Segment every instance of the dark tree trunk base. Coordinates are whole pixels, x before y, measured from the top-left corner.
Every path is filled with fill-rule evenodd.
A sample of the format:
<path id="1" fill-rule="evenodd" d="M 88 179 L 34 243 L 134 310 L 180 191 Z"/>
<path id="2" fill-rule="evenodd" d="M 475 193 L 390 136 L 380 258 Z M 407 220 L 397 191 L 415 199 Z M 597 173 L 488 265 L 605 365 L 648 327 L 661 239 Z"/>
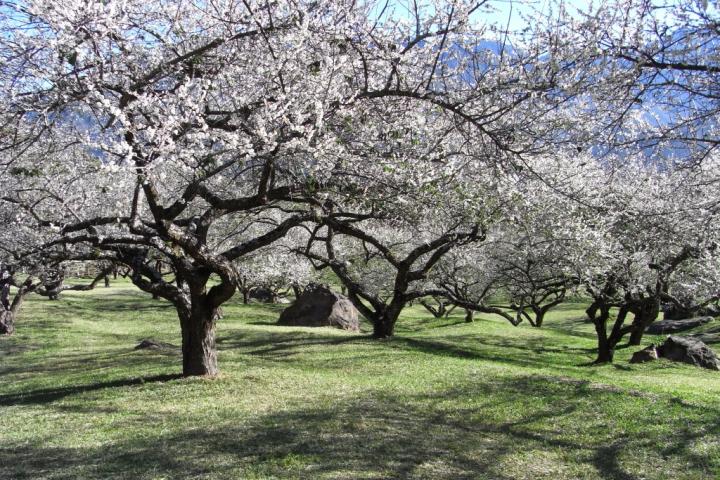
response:
<path id="1" fill-rule="evenodd" d="M 0 335 L 11 335 L 15 332 L 14 321 L 14 315 L 12 311 L 0 309 Z"/>
<path id="2" fill-rule="evenodd" d="M 597 365 L 602 364 L 612 363 L 613 362 L 614 352 L 610 351 L 611 352 L 600 352 L 598 353 L 598 357 L 594 360 L 593 364 Z"/>
<path id="3" fill-rule="evenodd" d="M 190 314 L 181 316 L 183 367 L 183 376 L 198 376 L 215 377 L 219 372 L 217 361 L 217 353 L 215 339 L 215 324 L 218 314 L 217 309 L 208 309 L 196 306 Z"/>
<path id="4" fill-rule="evenodd" d="M 394 325 L 390 324 L 386 322 L 379 321 L 374 324 L 372 338 L 377 339 L 384 339 L 391 338 L 394 333 Z"/>

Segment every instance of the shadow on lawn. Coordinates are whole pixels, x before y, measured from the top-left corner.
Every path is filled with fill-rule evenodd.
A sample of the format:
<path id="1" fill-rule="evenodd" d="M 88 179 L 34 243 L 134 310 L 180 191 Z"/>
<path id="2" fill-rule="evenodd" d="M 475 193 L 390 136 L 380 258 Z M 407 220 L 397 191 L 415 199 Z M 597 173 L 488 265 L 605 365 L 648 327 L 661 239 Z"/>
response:
<path id="1" fill-rule="evenodd" d="M 316 332 L 298 332 L 279 332 L 268 334 L 231 333 L 218 339 L 220 350 L 236 350 L 240 353 L 261 357 L 265 360 L 298 362 L 297 357 L 306 355 L 303 361 L 313 363 L 307 347 L 335 346 L 340 345 L 361 345 L 379 355 L 400 351 L 413 352 L 464 359 L 497 362 L 528 367 L 545 367 L 548 363 L 547 355 L 564 356 L 568 360 L 563 362 L 573 366 L 584 359 L 594 358 L 595 350 L 591 348 L 579 348 L 548 345 L 544 338 L 525 338 L 517 339 L 494 337 L 458 335 L 424 338 L 405 336 L 398 336 L 385 340 L 376 340 L 365 334 L 355 335 L 323 336 Z M 318 368 L 342 368 L 346 362 L 336 359 L 329 363 L 321 361 Z"/>
<path id="2" fill-rule="evenodd" d="M 639 409 L 639 421 L 662 426 L 649 431 L 613 429 L 615 418 L 587 419 L 587 401 L 592 401 L 602 411 L 612 411 L 612 404 L 628 400 L 621 392 L 591 391 L 587 382 L 556 382 L 530 377 L 483 381 L 424 395 L 400 396 L 371 391 L 359 398 L 339 398 L 330 406 L 303 405 L 243 420 L 234 418 L 163 433 L 148 424 L 134 438 L 93 448 L 69 448 L 6 444 L 0 451 L 0 478 L 233 478 L 416 478 L 451 479 L 488 478 L 496 479 L 533 478 L 600 478 L 614 480 L 644 479 L 650 461 L 660 477 L 670 473 L 711 478 L 711 468 L 719 468 L 713 451 L 692 448 L 695 441 L 715 438 L 720 432 L 717 414 L 686 406 L 684 418 L 655 418 L 645 409 Z M 497 413 L 512 405 L 520 408 L 507 417 Z"/>
<path id="3" fill-rule="evenodd" d="M 150 383 L 164 382 L 182 377 L 178 374 L 167 374 L 148 377 L 142 377 L 101 382 L 82 385 L 76 385 L 64 387 L 40 389 L 21 393 L 0 395 L 0 406 L 29 405 L 37 405 L 50 403 L 64 398 L 73 395 L 100 390 Z"/>

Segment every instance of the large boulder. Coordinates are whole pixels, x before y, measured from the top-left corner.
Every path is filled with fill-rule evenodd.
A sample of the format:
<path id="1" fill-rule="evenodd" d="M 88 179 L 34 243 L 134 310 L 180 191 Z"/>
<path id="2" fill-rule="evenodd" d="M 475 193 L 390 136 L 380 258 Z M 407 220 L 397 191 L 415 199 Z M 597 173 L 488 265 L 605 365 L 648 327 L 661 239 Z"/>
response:
<path id="1" fill-rule="evenodd" d="M 357 310 L 349 299 L 342 295 L 334 292 L 325 286 L 316 284 L 309 284 L 295 302 L 282 312 L 278 321 L 278 325 L 314 327 L 330 326 L 355 332 L 359 332 L 359 315 Z"/>
<path id="2" fill-rule="evenodd" d="M 704 343 L 698 339 L 689 337 L 672 336 L 668 336 L 665 342 L 656 349 L 659 356 L 670 360 L 683 362 L 704 368 L 715 370 L 720 370 L 720 360 L 716 354 Z"/>
<path id="3" fill-rule="evenodd" d="M 710 316 L 715 317 L 720 316 L 720 306 L 712 304 L 698 308 L 692 309 L 679 308 L 675 305 L 665 305 L 663 309 L 664 315 L 664 319 L 669 320 L 677 320 L 689 318 L 692 316 Z"/>
<path id="4" fill-rule="evenodd" d="M 714 320 L 714 318 L 710 316 L 705 316 L 703 317 L 698 317 L 676 320 L 665 320 L 653 323 L 646 329 L 646 333 L 651 334 L 660 334 L 673 333 L 688 330 L 708 323 Z"/>
<path id="5" fill-rule="evenodd" d="M 720 327 L 716 327 L 711 329 L 710 329 L 701 333 L 695 333 L 687 336 L 698 339 L 707 344 L 712 343 L 720 343 Z"/>

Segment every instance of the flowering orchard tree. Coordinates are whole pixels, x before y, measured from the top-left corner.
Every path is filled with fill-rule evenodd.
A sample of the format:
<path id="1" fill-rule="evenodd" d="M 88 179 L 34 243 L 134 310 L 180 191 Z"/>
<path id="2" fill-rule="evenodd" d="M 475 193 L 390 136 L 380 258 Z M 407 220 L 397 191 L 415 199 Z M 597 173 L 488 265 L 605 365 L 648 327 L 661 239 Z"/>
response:
<path id="1" fill-rule="evenodd" d="M 526 319 L 533 327 L 541 327 L 547 312 L 564 301 L 567 293 L 578 285 L 579 280 L 575 271 L 575 264 L 583 258 L 576 253 L 578 245 L 583 245 L 582 233 L 585 227 L 581 222 L 583 205 L 593 188 L 592 183 L 585 185 L 582 190 L 569 188 L 564 178 L 574 178 L 583 163 L 594 162 L 587 156 L 574 153 L 570 162 L 563 154 L 552 157 L 538 157 L 527 163 L 528 169 L 508 177 L 502 187 L 512 199 L 504 222 L 497 227 L 493 233 L 495 239 L 484 252 L 494 266 L 496 282 L 509 302 L 504 306 L 515 311 L 519 320 Z M 603 175 L 597 175 L 594 180 L 601 180 Z M 593 178 L 586 175 L 585 180 Z"/>
<path id="2" fill-rule="evenodd" d="M 482 163 L 502 164 L 519 152 L 538 150 L 553 130 L 553 123 L 540 121 L 553 116 L 559 100 L 539 93 L 556 90 L 563 76 L 573 78 L 569 68 L 545 68 L 548 49 L 532 42 L 511 55 L 500 40 L 483 47 L 492 32 L 469 21 L 470 15 L 482 9 L 484 2 L 459 1 L 418 3 L 413 16 L 393 15 L 380 4 L 337 1 L 287 2 L 143 2 L 137 0 L 100 2 L 29 0 L 4 4 L 0 14 L 0 88 L 4 200 L 18 206 L 52 237 L 32 251 L 63 248 L 90 259 L 107 256 L 132 268 L 131 278 L 139 288 L 173 302 L 181 322 L 184 375 L 214 375 L 218 371 L 214 338 L 217 309 L 234 294 L 238 282 L 235 264 L 241 258 L 275 242 L 304 221 L 319 220 L 341 234 L 354 233 L 355 211 L 363 218 L 384 215 L 398 197 L 411 202 L 418 191 L 453 187 L 447 180 Z M 263 223 L 252 238 L 231 234 L 237 226 L 269 209 L 281 214 L 275 222 Z M 477 236 L 477 228 L 442 233 L 440 243 Z M 157 255 L 175 271 L 172 282 L 155 268 Z M 427 253 L 423 246 L 402 267 Z M 389 322 L 380 322 L 380 333 L 387 335 Z M 212 286 L 207 285 L 212 274 L 220 280 Z"/>
<path id="3" fill-rule="evenodd" d="M 663 308 L 666 319 L 688 318 L 697 315 L 708 315 L 717 316 L 717 312 L 720 312 L 720 266 L 720 256 L 716 246 L 712 246 L 706 250 L 698 252 L 695 261 L 680 266 L 676 272 L 674 278 L 667 291 L 663 295 Z"/>
<path id="4" fill-rule="evenodd" d="M 437 291 L 436 296 L 442 296 L 449 302 L 466 310 L 465 320 L 469 323 L 473 321 L 474 312 L 498 314 L 515 325 L 519 324 L 519 319 L 497 306 L 487 303 L 504 292 L 498 263 L 493 255 L 495 243 L 495 239 L 491 236 L 485 243 L 476 242 L 455 248 L 442 258 L 435 269 L 431 272 L 428 279 Z"/>
<path id="5" fill-rule="evenodd" d="M 65 283 L 59 273 L 64 271 L 64 261 L 74 258 L 74 253 L 66 250 L 45 251 L 42 255 L 26 255 L 43 240 L 33 222 L 27 222 L 24 215 L 7 202 L 0 202 L 0 240 L 0 334 L 11 335 L 15 330 L 16 321 L 26 298 L 31 292 L 54 299 L 63 291 L 72 290 L 91 290 L 111 271 L 114 265 L 101 262 L 96 277 L 88 283 Z M 11 295 L 11 287 L 16 287 L 15 293 Z"/>
<path id="6" fill-rule="evenodd" d="M 287 236 L 273 244 L 241 257 L 236 263 L 239 292 L 243 295 L 243 302 L 248 303 L 252 292 L 260 289 L 264 289 L 271 293 L 273 298 L 277 297 L 282 290 L 287 291 L 292 290 L 296 298 L 300 295 L 305 286 L 317 279 L 317 273 L 306 257 L 295 252 L 296 248 L 303 243 L 303 230 L 295 229 L 289 232 Z"/>
<path id="7" fill-rule="evenodd" d="M 443 258 L 457 248 L 485 240 L 488 228 L 502 219 L 504 196 L 498 188 L 497 173 L 493 166 L 462 168 L 454 175 L 445 177 L 439 176 L 431 183 L 415 191 L 410 190 L 400 179 L 384 189 L 388 198 L 381 203 L 366 205 L 356 201 L 352 212 L 349 202 L 334 202 L 330 196 L 328 209 L 336 209 L 311 227 L 307 246 L 301 252 L 309 258 L 317 268 L 329 268 L 343 283 L 351 300 L 362 314 L 374 324 L 373 337 L 380 338 L 392 337 L 400 312 L 409 303 L 430 296 L 449 299 L 458 305 L 464 306 L 457 297 L 450 298 L 448 290 L 439 288 L 433 273 L 443 262 Z"/>
<path id="8" fill-rule="evenodd" d="M 584 143 L 612 152 L 639 151 L 685 164 L 701 162 L 720 147 L 720 58 L 717 54 L 720 44 L 720 10 L 716 1 L 684 0 L 657 2 L 646 0 L 616 0 L 563 6 L 563 0 L 556 1 L 558 15 L 551 25 L 539 24 L 536 28 L 552 31 L 561 42 L 557 47 L 559 62 L 571 61 L 583 79 L 572 86 L 579 101 L 573 102 L 576 118 L 581 119 L 577 126 L 585 130 Z"/>
<path id="9" fill-rule="evenodd" d="M 614 348 L 629 333 L 631 344 L 639 344 L 646 327 L 658 317 L 661 303 L 676 282 L 690 289 L 701 288 L 701 282 L 691 286 L 692 277 L 683 272 L 698 272 L 718 264 L 713 259 L 719 237 L 716 184 L 718 167 L 710 157 L 697 169 L 672 169 L 660 162 L 649 166 L 642 157 L 618 159 L 617 163 L 587 159 L 581 163 L 557 156 L 556 161 L 536 168 L 543 173 L 543 180 L 555 193 L 557 199 L 571 197 L 575 200 L 567 205 L 572 213 L 559 225 L 562 236 L 572 240 L 563 243 L 562 261 L 569 266 L 575 281 L 590 295 L 592 301 L 586 313 L 594 324 L 598 337 L 598 362 L 612 362 Z M 617 315 L 612 319 L 613 309 L 617 309 Z"/>
<path id="10" fill-rule="evenodd" d="M 306 248 L 300 251 L 320 270 L 329 267 L 345 286 L 349 298 L 364 317 L 373 322 L 373 338 L 386 338 L 393 335 L 396 323 L 403 308 L 409 303 L 437 292 L 428 286 L 425 280 L 432 269 L 442 257 L 455 246 L 482 239 L 483 233 L 476 228 L 466 228 L 455 223 L 442 231 L 424 230 L 422 225 L 383 225 L 378 220 L 348 223 L 331 217 L 322 225 L 314 227 Z"/>

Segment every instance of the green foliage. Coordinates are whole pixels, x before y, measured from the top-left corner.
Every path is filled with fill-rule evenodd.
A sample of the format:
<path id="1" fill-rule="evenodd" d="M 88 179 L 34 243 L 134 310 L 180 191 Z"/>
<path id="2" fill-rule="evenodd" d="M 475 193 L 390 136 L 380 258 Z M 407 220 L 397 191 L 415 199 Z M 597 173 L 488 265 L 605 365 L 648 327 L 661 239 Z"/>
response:
<path id="1" fill-rule="evenodd" d="M 643 478 L 712 479 L 720 475 L 720 378 L 717 373 L 664 361 L 642 365 L 627 364 L 632 349 L 619 350 L 615 366 L 589 367 L 595 343 L 591 327 L 582 320 L 582 305 L 564 305 L 549 314 L 546 329 L 514 328 L 501 319 L 479 316 L 474 324 L 464 324 L 461 311 L 447 319 L 435 319 L 418 307 L 411 307 L 399 323 L 398 337 L 384 342 L 336 330 L 280 327 L 274 325 L 282 306 L 244 305 L 237 299 L 227 305 L 217 330 L 221 376 L 215 380 L 178 378 L 180 358 L 178 349 L 134 351 L 133 347 L 144 337 L 179 345 L 179 327 L 173 308 L 163 301 L 153 301 L 118 279 L 110 289 L 66 293 L 56 302 L 30 297 L 13 337 L 0 339 L 0 444 L 0 479 L 111 478 L 156 479 L 167 478 L 377 478 L 620 479 Z"/>

